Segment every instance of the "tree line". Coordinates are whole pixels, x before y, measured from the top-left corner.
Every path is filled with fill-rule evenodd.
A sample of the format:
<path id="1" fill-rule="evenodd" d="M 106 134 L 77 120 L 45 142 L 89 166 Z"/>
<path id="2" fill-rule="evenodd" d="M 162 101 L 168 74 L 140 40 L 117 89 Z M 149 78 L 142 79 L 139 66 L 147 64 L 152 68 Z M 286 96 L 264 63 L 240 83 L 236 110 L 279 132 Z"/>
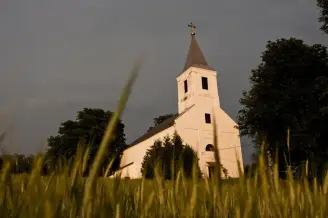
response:
<path id="1" fill-rule="evenodd" d="M 47 139 L 47 151 L 43 154 L 39 154 L 26 156 L 21 154 L 4 154 L 0 155 L 0 169 L 4 168 L 6 162 L 11 164 L 10 172 L 15 174 L 24 173 L 31 173 L 37 158 L 41 156 L 44 158 L 42 170 L 42 174 L 48 174 L 61 169 L 73 162 L 78 155 L 78 152 L 81 151 L 87 154 L 85 157 L 86 167 L 84 174 L 87 175 L 90 166 L 94 159 L 99 147 L 101 141 L 109 120 L 113 117 L 113 112 L 95 108 L 85 108 L 77 112 L 76 120 L 68 120 L 61 123 L 58 129 L 57 135 L 51 136 Z M 114 135 L 107 147 L 106 156 L 105 160 L 102 165 L 101 174 L 103 175 L 109 165 L 111 166 L 108 176 L 112 174 L 119 169 L 122 152 L 129 146 L 126 142 L 125 127 L 121 119 L 116 126 Z M 148 131 L 155 127 L 170 117 L 175 115 L 171 113 L 158 116 L 153 120 L 153 124 L 149 127 Z M 171 141 L 167 138 L 165 145 L 168 148 Z M 181 140 L 180 146 L 180 150 L 186 150 Z M 0 141 L 6 137 L 4 133 L 0 135 Z M 174 142 L 178 142 L 178 134 L 175 138 Z M 156 145 L 161 142 L 155 142 Z M 176 148 L 180 145 L 176 144 Z"/>

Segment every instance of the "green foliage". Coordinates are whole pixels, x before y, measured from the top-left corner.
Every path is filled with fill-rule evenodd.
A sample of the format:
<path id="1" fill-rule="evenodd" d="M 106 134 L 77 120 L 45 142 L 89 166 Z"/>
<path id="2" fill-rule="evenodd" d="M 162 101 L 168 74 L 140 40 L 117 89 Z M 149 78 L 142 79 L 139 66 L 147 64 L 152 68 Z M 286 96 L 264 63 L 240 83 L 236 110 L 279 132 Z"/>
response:
<path id="1" fill-rule="evenodd" d="M 149 131 L 163 122 L 168 119 L 176 115 L 174 114 L 171 113 L 167 114 L 161 115 L 153 119 L 153 126 L 149 127 L 148 131 Z"/>
<path id="2" fill-rule="evenodd" d="M 267 144 L 267 149 L 274 158 L 278 153 L 281 170 L 284 170 L 286 163 L 296 167 L 308 159 L 313 164 L 317 165 L 317 170 L 322 171 L 319 167 L 323 166 L 328 157 L 328 152 L 326 144 L 326 137 L 328 133 L 328 129 L 326 126 L 328 120 L 328 55 L 326 46 L 316 44 L 311 46 L 304 44 L 302 40 L 292 38 L 288 39 L 280 39 L 274 42 L 269 41 L 266 50 L 262 56 L 262 62 L 257 68 L 253 70 L 250 78 L 251 88 L 248 92 L 244 92 L 240 102 L 243 107 L 239 112 L 238 121 L 242 135 L 247 135 L 256 139 L 259 145 L 264 139 Z M 287 133 L 290 128 L 290 147 L 287 146 Z M 286 158 L 288 152 L 291 158 Z"/>
<path id="3" fill-rule="evenodd" d="M 321 14 L 319 18 L 319 22 L 321 22 L 322 23 L 321 30 L 327 34 L 328 34 L 328 0 L 317 0 L 317 4 L 320 9 Z"/>
<path id="4" fill-rule="evenodd" d="M 63 158 L 66 159 L 70 159 L 75 156 L 78 144 L 84 148 L 89 147 L 89 156 L 88 163 L 91 164 L 98 150 L 107 125 L 110 119 L 113 115 L 113 113 L 109 111 L 105 111 L 101 109 L 95 109 L 85 108 L 77 113 L 77 118 L 75 121 L 69 120 L 65 122 L 61 123 L 57 136 L 51 136 L 48 140 L 48 144 L 49 148 L 47 154 L 47 158 L 55 162 Z M 126 145 L 125 140 L 124 125 L 121 120 L 119 120 L 114 133 L 111 137 L 111 139 L 108 143 L 108 147 L 104 164 L 108 164 L 109 160 L 115 159 L 111 171 L 118 169 L 120 161 L 120 156 Z"/>
<path id="5" fill-rule="evenodd" d="M 165 137 L 163 141 L 156 141 L 147 152 L 142 163 L 141 173 L 145 178 L 150 179 L 155 177 L 155 169 L 157 166 L 165 179 L 171 179 L 176 178 L 178 171 L 183 171 L 186 177 L 190 178 L 192 175 L 192 171 L 194 164 L 197 168 L 197 171 L 200 176 L 200 170 L 198 164 L 198 159 L 197 154 L 189 145 L 184 145 L 180 136 L 175 133 L 172 137 Z"/>

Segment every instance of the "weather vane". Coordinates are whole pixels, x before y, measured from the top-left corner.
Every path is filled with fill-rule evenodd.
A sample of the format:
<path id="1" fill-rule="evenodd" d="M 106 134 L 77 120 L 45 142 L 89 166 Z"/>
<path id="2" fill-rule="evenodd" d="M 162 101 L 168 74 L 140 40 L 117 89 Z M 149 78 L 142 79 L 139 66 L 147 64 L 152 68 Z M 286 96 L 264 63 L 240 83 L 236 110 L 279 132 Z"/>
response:
<path id="1" fill-rule="evenodd" d="M 194 36 L 195 34 L 195 29 L 196 27 L 192 22 L 187 26 L 190 27 L 191 31 L 191 35 Z"/>

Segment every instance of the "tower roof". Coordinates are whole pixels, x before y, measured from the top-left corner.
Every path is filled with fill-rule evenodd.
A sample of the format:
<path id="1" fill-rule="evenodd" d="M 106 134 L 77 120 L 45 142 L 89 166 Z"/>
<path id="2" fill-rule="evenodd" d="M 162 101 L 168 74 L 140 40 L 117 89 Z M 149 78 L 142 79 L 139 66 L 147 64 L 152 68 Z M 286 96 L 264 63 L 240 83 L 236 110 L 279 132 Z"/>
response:
<path id="1" fill-rule="evenodd" d="M 191 35 L 191 40 L 188 53 L 187 56 L 183 71 L 187 70 L 190 67 L 198 67 L 200 68 L 212 70 L 209 66 L 195 38 L 195 34 L 193 31 Z"/>

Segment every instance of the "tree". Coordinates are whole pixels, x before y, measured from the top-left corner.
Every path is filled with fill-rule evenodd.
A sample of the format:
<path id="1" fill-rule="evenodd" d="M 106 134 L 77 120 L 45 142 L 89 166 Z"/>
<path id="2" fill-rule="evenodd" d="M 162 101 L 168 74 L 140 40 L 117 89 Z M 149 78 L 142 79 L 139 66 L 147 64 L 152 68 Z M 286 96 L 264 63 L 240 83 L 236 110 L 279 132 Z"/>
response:
<path id="1" fill-rule="evenodd" d="M 327 34 L 328 34 L 328 0 L 317 0 L 317 4 L 321 11 L 321 14 L 319 18 L 319 22 L 321 22 L 322 23 L 321 30 Z"/>
<path id="2" fill-rule="evenodd" d="M 112 117 L 113 113 L 109 111 L 105 111 L 101 109 L 95 109 L 85 108 L 77 113 L 77 117 L 75 121 L 69 120 L 60 124 L 58 135 L 49 137 L 48 142 L 49 148 L 47 152 L 47 157 L 56 161 L 61 158 L 68 159 L 72 159 L 76 155 L 78 144 L 85 148 L 88 147 L 90 153 L 88 161 L 90 165 L 95 156 L 98 149 L 109 120 Z M 110 160 L 114 159 L 115 160 L 110 171 L 114 171 L 119 168 L 121 154 L 126 146 L 125 140 L 124 125 L 120 119 L 115 130 L 115 134 L 109 144 L 104 165 L 108 164 Z"/>
<path id="3" fill-rule="evenodd" d="M 201 173 L 198 163 L 198 159 L 197 154 L 190 146 L 184 144 L 180 136 L 175 133 L 172 138 L 167 137 L 162 141 L 156 141 L 153 145 L 147 152 L 142 163 L 141 173 L 145 178 L 149 179 L 154 178 L 155 174 L 155 169 L 157 166 L 165 179 L 171 179 L 176 178 L 177 174 L 179 170 L 183 170 L 186 177 L 191 177 L 193 167 L 196 166 L 196 171 L 200 177 Z"/>
<path id="4" fill-rule="evenodd" d="M 278 155 L 279 165 L 281 172 L 286 168 L 286 163 L 292 166 L 296 167 L 303 163 L 307 159 L 317 166 L 315 168 L 320 170 L 328 156 L 328 152 L 325 138 L 328 133 L 328 129 L 325 125 L 328 119 L 328 55 L 326 46 L 316 44 L 311 46 L 304 44 L 302 40 L 291 38 L 289 39 L 280 39 L 274 42 L 269 41 L 262 56 L 262 62 L 256 69 L 252 70 L 252 74 L 250 78 L 251 88 L 248 92 L 244 92 L 240 102 L 243 107 L 239 112 L 238 121 L 242 135 L 246 135 L 256 139 L 257 144 L 265 138 L 267 149 L 273 158 Z M 290 138 L 290 145 L 287 144 L 287 138 Z"/>
<path id="5" fill-rule="evenodd" d="M 257 163 L 253 163 L 246 165 L 244 168 L 244 175 L 250 177 L 254 177 L 255 173 L 257 169 Z"/>
<path id="6" fill-rule="evenodd" d="M 176 115 L 177 114 L 170 113 L 168 114 L 161 115 L 153 119 L 153 126 L 149 127 L 148 131 L 149 131 L 163 122 L 168 119 Z"/>
<path id="7" fill-rule="evenodd" d="M 25 173 L 29 173 L 32 171 L 34 156 L 27 156 L 20 154 L 4 154 L 0 156 L 0 170 L 4 169 L 3 168 L 5 163 L 9 163 L 10 165 L 10 172 L 16 174 Z"/>

